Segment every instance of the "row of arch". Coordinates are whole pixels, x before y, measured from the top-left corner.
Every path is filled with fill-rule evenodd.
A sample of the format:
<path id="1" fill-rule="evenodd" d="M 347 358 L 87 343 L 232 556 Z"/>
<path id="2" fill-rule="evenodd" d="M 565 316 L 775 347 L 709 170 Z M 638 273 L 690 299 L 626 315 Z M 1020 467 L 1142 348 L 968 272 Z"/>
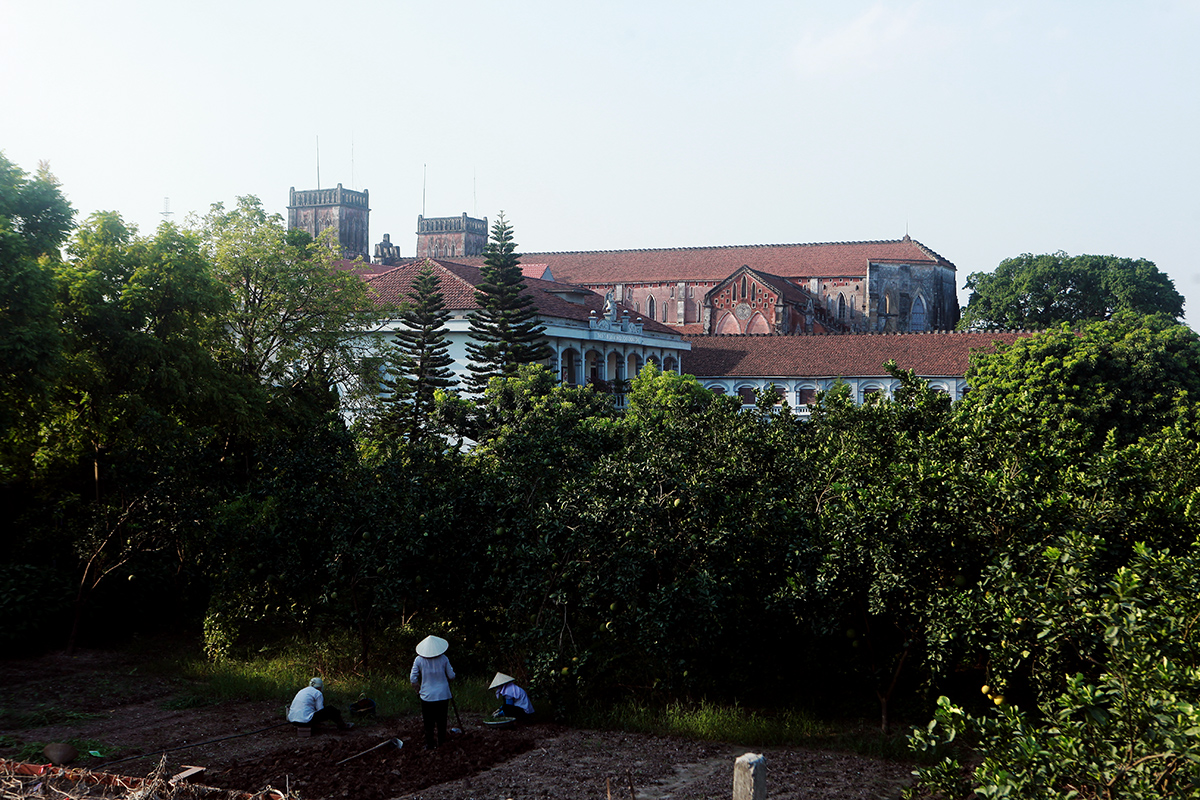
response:
<path id="1" fill-rule="evenodd" d="M 662 371 L 679 371 L 678 357 L 670 352 L 652 352 L 645 355 L 639 352 L 627 352 L 597 348 L 582 349 L 567 345 L 556 352 L 557 368 L 560 382 L 565 385 L 574 386 L 631 380 L 647 363 L 652 363 Z"/>
<path id="2" fill-rule="evenodd" d="M 434 258 L 454 257 L 458 256 L 456 244 L 445 244 L 439 240 L 433 242 L 429 247 L 429 255 Z"/>
<path id="3" fill-rule="evenodd" d="M 781 381 L 744 380 L 715 381 L 711 380 L 704 383 L 705 388 L 718 394 L 729 394 L 738 396 L 744 405 L 755 405 L 758 391 L 773 385 L 785 401 L 794 408 L 802 409 L 814 403 L 817 392 L 830 389 L 835 384 L 833 380 L 818 381 L 810 380 L 789 384 Z M 893 381 L 872 379 L 847 381 L 850 387 L 851 399 L 858 403 L 865 402 L 870 396 L 878 394 L 890 399 L 892 391 L 900 385 Z M 949 395 L 954 401 L 964 397 L 967 389 L 965 381 L 954 379 L 933 379 L 929 381 L 932 391 Z"/>

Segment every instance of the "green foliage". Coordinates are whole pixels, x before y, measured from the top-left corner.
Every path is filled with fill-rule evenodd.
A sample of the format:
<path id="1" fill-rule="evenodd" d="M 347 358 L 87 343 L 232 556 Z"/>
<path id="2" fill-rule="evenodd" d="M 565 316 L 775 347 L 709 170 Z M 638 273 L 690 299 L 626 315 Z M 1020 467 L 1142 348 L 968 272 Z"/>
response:
<path id="1" fill-rule="evenodd" d="M 1148 260 L 1089 255 L 1073 256 L 1059 252 L 1052 254 L 1035 256 L 1027 254 L 1002 261 L 993 273 L 972 273 L 965 284 L 972 294 L 958 324 L 960 330 L 985 329 L 1044 329 L 1066 324 L 1077 325 L 1114 318 L 1122 313 L 1138 315 L 1164 315 L 1176 321 L 1183 315 L 1183 298 L 1175 289 L 1172 281 Z"/>
<path id="2" fill-rule="evenodd" d="M 949 434 L 950 401 L 893 364 L 889 367 L 900 384 L 889 401 L 873 398 L 864 405 L 855 405 L 842 387 L 819 396 L 811 414 L 806 466 L 810 474 L 799 500 L 811 511 L 811 535 L 797 539 L 790 561 L 795 565 L 785 594 L 818 635 L 851 643 L 851 667 L 873 688 L 881 708 L 882 730 L 889 731 L 889 704 L 907 671 L 915 667 L 926 678 L 944 671 L 957 661 L 955 621 L 963 619 L 965 576 L 977 569 L 962 506 L 970 490 L 960 468 L 959 443 Z"/>
<path id="3" fill-rule="evenodd" d="M 228 657 L 242 627 L 257 623 L 316 625 L 324 615 L 341 611 L 337 585 L 331 585 L 331 573 L 339 567 L 334 556 L 336 543 L 360 530 L 363 506 L 358 484 L 358 458 L 354 440 L 339 417 L 328 415 L 322 425 L 266 443 L 260 447 L 250 490 L 224 504 L 214 522 L 210 554 L 204 565 L 213 579 L 213 592 L 205 622 L 205 646 L 213 657 Z"/>
<path id="4" fill-rule="evenodd" d="M 488 552 L 503 580 L 496 585 L 508 649 L 523 655 L 520 667 L 532 687 L 567 713 L 581 698 L 677 691 L 721 685 L 749 688 L 754 682 L 738 663 L 776 664 L 787 656 L 761 635 L 780 619 L 760 606 L 783 578 L 778 543 L 796 524 L 788 504 L 765 494 L 770 483 L 762 479 L 782 463 L 767 442 L 799 431 L 790 415 L 742 414 L 738 405 L 700 389 L 694 380 L 659 374 L 650 366 L 636 381 L 630 414 L 610 420 L 583 414 L 591 391 L 560 388 L 502 404 L 511 412 L 529 404 L 518 423 L 509 423 L 479 451 L 514 501 L 496 509 L 497 537 Z"/>
<path id="5" fill-rule="evenodd" d="M 385 440 L 401 435 L 417 442 L 427 433 L 435 410 L 435 392 L 453 389 L 458 383 L 450 367 L 454 362 L 445 333 L 445 324 L 450 317 L 440 291 L 440 281 L 429 262 L 424 262 L 407 297 L 411 302 L 400 309 L 399 318 L 403 326 L 395 332 L 395 341 L 384 349 L 387 376 L 383 382 L 385 410 L 371 426 L 372 436 Z"/>
<path id="6" fill-rule="evenodd" d="M 332 228 L 315 241 L 287 233 L 281 217 L 266 213 L 257 197 L 238 197 L 237 206 L 230 210 L 215 203 L 197 231 L 216 278 L 228 292 L 229 306 L 219 323 L 224 335 L 217 350 L 221 359 L 234 373 L 250 378 L 276 396 L 307 389 L 318 394 L 341 384 L 353 394 L 360 386 L 359 362 L 364 332 L 373 331 L 386 312 L 371 300 L 364 282 L 351 271 L 336 269 L 337 249 Z M 376 384 L 366 389 L 374 394 Z"/>
<path id="7" fill-rule="evenodd" d="M 1110 322 L 1088 325 L 1076 333 L 1066 328 L 1019 340 L 993 354 L 976 354 L 967 375 L 972 390 L 961 406 L 959 415 L 991 430 L 987 435 L 999 449 L 1041 451 L 1040 442 L 1047 436 L 1063 447 L 1068 458 L 1094 451 L 1112 434 L 1118 443 L 1130 443 L 1146 433 L 1173 423 L 1181 412 L 1200 398 L 1200 337 L 1185 326 L 1153 318 L 1124 317 Z"/>
<path id="8" fill-rule="evenodd" d="M 1064 566 L 1050 575 L 1050 596 L 1057 596 L 1057 606 L 1028 621 L 1035 634 L 1027 646 L 1038 649 L 1064 639 L 1093 652 L 1089 672 L 1069 674 L 1060 692 L 1043 694 L 1029 714 L 997 695 L 997 712 L 974 716 L 942 697 L 935 720 L 912 736 L 914 748 L 933 752 L 958 739 L 969 738 L 984 757 L 967 782 L 957 761 L 950 757 L 920 775 L 923 787 L 947 797 L 966 797 L 972 787 L 980 797 L 1042 798 L 1047 796 L 1148 798 L 1169 797 L 1200 797 L 1200 748 L 1200 640 L 1195 633 L 1200 614 L 1200 545 L 1177 557 L 1138 546 L 1129 565 L 1120 569 L 1109 583 L 1098 586 L 1065 561 L 1066 554 L 1057 548 L 1046 553 L 1048 561 Z M 1028 649 L 1020 657 L 1032 658 Z"/>
<path id="9" fill-rule="evenodd" d="M 36 443 L 36 423 L 59 365 L 61 341 L 53 313 L 54 291 L 53 264 L 59 259 L 59 248 L 69 232 L 74 213 L 45 164 L 40 166 L 36 177 L 31 178 L 0 154 L 0 479 L 9 480 L 24 473 Z"/>
<path id="10" fill-rule="evenodd" d="M 521 365 L 541 361 L 553 355 L 542 339 L 542 330 L 532 296 L 528 294 L 513 240 L 511 227 L 502 214 L 493 226 L 490 240 L 484 251 L 485 263 L 481 270 L 482 280 L 474 293 L 481 310 L 471 316 L 470 329 L 471 342 L 467 346 L 470 374 L 468 390 L 480 395 L 493 377 L 512 377 Z"/>

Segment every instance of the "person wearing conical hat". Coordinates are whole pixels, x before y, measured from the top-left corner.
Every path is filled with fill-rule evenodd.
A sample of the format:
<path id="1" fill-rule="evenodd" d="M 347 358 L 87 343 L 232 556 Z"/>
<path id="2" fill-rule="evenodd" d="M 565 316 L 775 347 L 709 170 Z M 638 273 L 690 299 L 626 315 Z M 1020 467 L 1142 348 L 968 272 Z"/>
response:
<path id="1" fill-rule="evenodd" d="M 520 720 L 532 715 L 535 711 L 526 691 L 517 684 L 514 678 L 498 671 L 488 688 L 495 689 L 496 696 L 503 704 L 494 716 L 501 716 L 514 718 Z"/>
<path id="2" fill-rule="evenodd" d="M 427 750 L 431 750 L 448 740 L 447 724 L 448 705 L 452 695 L 448 682 L 456 677 L 454 671 L 445 654 L 448 648 L 448 642 L 440 637 L 429 635 L 416 646 L 417 655 L 410 674 L 410 682 L 420 695 L 425 737 Z"/>

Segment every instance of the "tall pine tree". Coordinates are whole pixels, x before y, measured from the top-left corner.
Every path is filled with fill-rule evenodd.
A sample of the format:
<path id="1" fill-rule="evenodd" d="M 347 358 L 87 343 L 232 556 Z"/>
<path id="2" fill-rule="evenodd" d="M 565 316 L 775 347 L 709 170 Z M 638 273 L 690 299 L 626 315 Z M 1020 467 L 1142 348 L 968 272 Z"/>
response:
<path id="1" fill-rule="evenodd" d="M 428 423 L 434 404 L 434 394 L 437 389 L 451 389 L 459 383 L 450 367 L 455 361 L 449 354 L 449 343 L 445 334 L 445 324 L 451 315 L 446 309 L 440 289 L 441 283 L 428 260 L 420 268 L 408 295 L 409 301 L 400 308 L 399 317 L 404 326 L 396 331 L 394 342 L 390 345 L 387 372 L 383 384 L 388 393 L 386 400 L 389 409 L 381 422 L 384 429 L 408 436 L 411 441 L 418 441 L 428 429 Z"/>
<path id="2" fill-rule="evenodd" d="M 471 374 L 467 380 L 468 389 L 473 393 L 482 394 L 491 378 L 515 376 L 521 365 L 545 360 L 553 354 L 542 338 L 543 328 L 537 321 L 537 311 L 532 297 L 523 293 L 526 287 L 513 240 L 512 228 L 501 213 L 491 232 L 491 239 L 484 251 L 483 281 L 476 287 L 475 300 L 482 307 L 470 320 L 470 340 L 466 347 L 470 361 L 468 368 Z"/>

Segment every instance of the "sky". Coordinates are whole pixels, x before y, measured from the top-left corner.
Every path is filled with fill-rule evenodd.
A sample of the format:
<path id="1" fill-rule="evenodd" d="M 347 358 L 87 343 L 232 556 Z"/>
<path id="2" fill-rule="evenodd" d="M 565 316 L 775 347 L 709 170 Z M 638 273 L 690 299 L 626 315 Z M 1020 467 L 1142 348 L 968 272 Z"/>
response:
<path id="1" fill-rule="evenodd" d="M 911 236 L 956 264 L 963 303 L 967 277 L 1022 253 L 1108 254 L 1153 260 L 1186 298 L 1189 324 L 1200 328 L 1200 269 L 1195 244 L 1200 207 L 1200 0 L 974 2 L 618 0 L 591 3 L 373 0 L 204 0 L 0 0 L 0 151 L 28 173 L 47 160 L 81 219 L 98 210 L 115 210 L 147 234 L 167 216 L 177 222 L 248 194 L 285 217 L 289 190 L 342 186 L 370 192 L 372 243 L 388 233 L 406 256 L 415 254 L 416 216 L 507 216 L 521 251 L 534 252 L 877 240 Z"/>

